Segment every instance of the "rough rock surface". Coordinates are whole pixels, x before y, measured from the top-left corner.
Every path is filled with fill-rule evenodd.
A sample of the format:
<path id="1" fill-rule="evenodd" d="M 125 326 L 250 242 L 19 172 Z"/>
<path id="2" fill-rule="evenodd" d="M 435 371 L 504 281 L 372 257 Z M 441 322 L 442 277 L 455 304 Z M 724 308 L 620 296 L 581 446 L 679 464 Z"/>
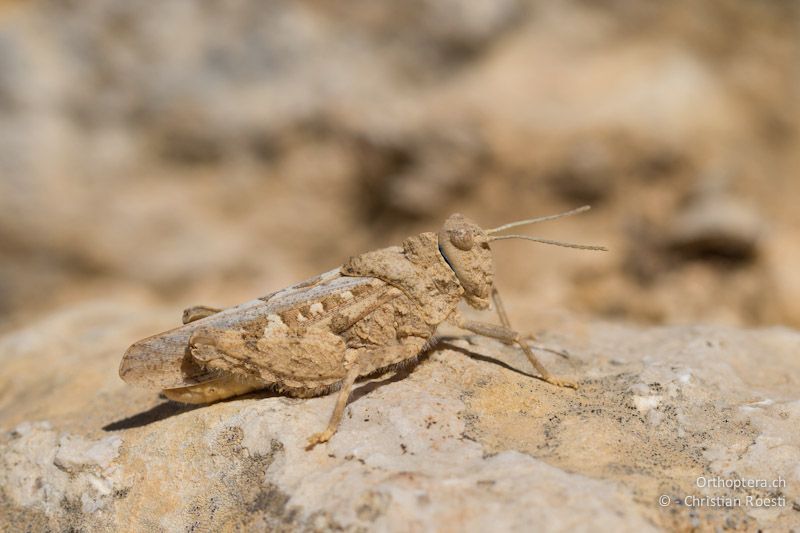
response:
<path id="1" fill-rule="evenodd" d="M 305 452 L 304 439 L 325 425 L 334 397 L 298 400 L 265 393 L 203 407 L 182 406 L 121 383 L 115 371 L 126 344 L 179 319 L 129 298 L 84 304 L 0 337 L 0 530 L 67 530 L 210 531 L 233 530 L 528 531 L 534 525 L 545 531 L 603 530 L 628 531 L 732 529 L 786 531 L 800 526 L 800 332 L 783 328 L 750 330 L 716 327 L 677 327 L 646 329 L 566 318 L 551 320 L 537 342 L 567 352 L 569 358 L 543 352 L 542 359 L 555 373 L 580 380 L 579 391 L 560 390 L 530 377 L 526 359 L 513 348 L 488 340 L 458 335 L 446 336 L 414 368 L 361 385 L 355 392 L 340 430 L 330 443 Z M 744 505 L 690 508 L 675 502 L 689 495 L 783 498 L 786 504 L 769 508 Z M 738 490 L 697 486 L 697 478 L 785 480 L 780 488 Z M 523 325 L 547 322 L 529 314 Z M 658 506 L 661 494 L 672 498 L 669 506 Z"/>

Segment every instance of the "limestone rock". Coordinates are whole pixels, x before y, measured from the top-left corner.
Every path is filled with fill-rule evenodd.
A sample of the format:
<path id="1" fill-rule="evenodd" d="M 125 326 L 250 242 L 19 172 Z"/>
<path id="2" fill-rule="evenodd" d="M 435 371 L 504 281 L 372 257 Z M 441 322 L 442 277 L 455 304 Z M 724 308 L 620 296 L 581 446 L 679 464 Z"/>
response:
<path id="1" fill-rule="evenodd" d="M 490 340 L 453 334 L 443 338 L 415 368 L 360 385 L 354 393 L 338 434 L 327 444 L 305 452 L 305 438 L 325 425 L 335 398 L 290 399 L 267 393 L 201 407 L 180 405 L 123 384 L 115 374 L 121 353 L 132 340 L 170 324 L 171 316 L 130 300 L 88 303 L 0 337 L 3 394 L 0 398 L 0 523 L 5 530 L 226 530 L 230 529 L 388 531 L 435 530 L 483 531 L 582 530 L 654 531 L 659 529 L 724 528 L 787 530 L 800 524 L 800 449 L 800 399 L 798 395 L 800 333 L 786 329 L 745 330 L 710 327 L 635 328 L 609 324 L 566 321 L 541 336 L 540 344 L 568 353 L 568 359 L 542 351 L 542 360 L 557 374 L 579 379 L 579 391 L 557 389 L 532 378 L 526 359 L 513 348 Z M 688 507 L 677 502 L 690 497 L 754 497 L 782 503 L 777 506 Z M 698 480 L 783 479 L 781 487 L 738 490 L 698 485 Z M 658 506 L 663 495 L 671 504 Z"/>

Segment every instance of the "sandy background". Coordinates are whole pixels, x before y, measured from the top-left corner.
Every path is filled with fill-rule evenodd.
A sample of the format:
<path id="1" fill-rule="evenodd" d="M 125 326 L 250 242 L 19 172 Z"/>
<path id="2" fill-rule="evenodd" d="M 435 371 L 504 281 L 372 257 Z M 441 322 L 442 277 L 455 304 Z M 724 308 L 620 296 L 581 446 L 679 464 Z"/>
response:
<path id="1" fill-rule="evenodd" d="M 351 254 L 395 243 L 413 232 L 436 229 L 450 212 L 460 211 L 488 226 L 592 203 L 591 214 L 527 230 L 532 234 L 610 246 L 611 254 L 578 252 L 513 241 L 496 244 L 497 283 L 515 313 L 557 314 L 563 311 L 646 323 L 800 324 L 800 209 L 800 147 L 798 4 L 794 2 L 632 2 L 416 1 L 395 3 L 307 1 L 129 2 L 104 0 L 89 2 L 2 2 L 0 19 L 0 328 L 14 327 L 46 312 L 112 293 L 180 309 L 198 303 L 229 306 L 339 265 Z"/>

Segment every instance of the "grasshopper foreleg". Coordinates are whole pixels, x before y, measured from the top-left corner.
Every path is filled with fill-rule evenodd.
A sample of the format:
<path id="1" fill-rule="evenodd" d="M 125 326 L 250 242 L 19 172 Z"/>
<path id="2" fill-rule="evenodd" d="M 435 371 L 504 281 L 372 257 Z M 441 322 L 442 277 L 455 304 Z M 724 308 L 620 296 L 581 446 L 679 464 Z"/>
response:
<path id="1" fill-rule="evenodd" d="M 520 334 L 520 333 L 504 325 L 495 324 L 469 320 L 464 319 L 457 311 L 453 316 L 453 321 L 458 327 L 480 335 L 496 339 L 509 344 L 517 344 L 523 351 L 533 366 L 540 374 L 541 379 L 546 382 L 561 387 L 577 388 L 577 384 L 569 380 L 557 378 L 551 375 L 538 359 Z"/>

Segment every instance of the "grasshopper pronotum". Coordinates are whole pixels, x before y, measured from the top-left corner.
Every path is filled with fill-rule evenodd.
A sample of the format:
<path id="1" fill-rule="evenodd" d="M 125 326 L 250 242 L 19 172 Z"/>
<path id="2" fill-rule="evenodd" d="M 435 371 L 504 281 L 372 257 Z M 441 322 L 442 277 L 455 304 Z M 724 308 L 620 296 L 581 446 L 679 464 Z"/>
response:
<path id="1" fill-rule="evenodd" d="M 587 206 L 564 213 L 510 223 L 487 231 L 458 213 L 450 216 L 438 233 L 427 232 L 407 238 L 401 246 L 390 247 L 354 256 L 338 268 L 273 294 L 223 310 L 200 306 L 185 309 L 182 326 L 136 342 L 126 352 L 120 365 L 120 376 L 129 383 L 162 389 L 168 398 L 185 403 L 206 403 L 269 387 L 294 397 L 312 397 L 340 391 L 327 428 L 309 438 L 308 447 L 328 441 L 337 429 L 355 380 L 414 360 L 431 340 L 438 325 L 446 321 L 471 332 L 519 345 L 544 381 L 558 386 L 577 387 L 573 382 L 556 378 L 544 368 L 520 334 L 512 328 L 493 280 L 493 266 L 489 242 L 510 239 L 523 239 L 581 249 L 602 250 L 606 248 L 565 243 L 523 235 L 499 235 L 503 230 L 567 216 L 588 210 Z M 466 320 L 456 308 L 462 298 L 472 307 L 484 311 L 493 302 L 501 324 Z"/>

